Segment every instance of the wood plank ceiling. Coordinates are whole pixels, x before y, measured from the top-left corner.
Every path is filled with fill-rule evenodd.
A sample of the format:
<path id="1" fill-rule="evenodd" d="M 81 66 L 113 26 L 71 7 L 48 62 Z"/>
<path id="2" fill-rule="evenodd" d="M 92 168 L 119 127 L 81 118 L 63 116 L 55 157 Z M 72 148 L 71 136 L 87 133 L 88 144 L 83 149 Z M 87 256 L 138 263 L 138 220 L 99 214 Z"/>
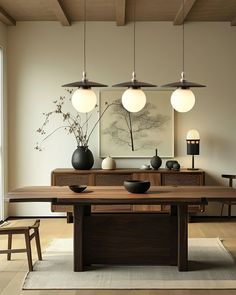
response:
<path id="1" fill-rule="evenodd" d="M 183 22 L 183 8 L 182 6 L 183 0 L 87 0 L 87 21 L 114 21 L 118 25 L 124 25 L 132 19 L 134 1 L 136 1 L 136 21 L 171 21 L 175 25 L 181 25 Z M 72 22 L 83 20 L 83 6 L 84 0 L 0 0 L 0 21 L 8 25 L 17 25 L 17 21 L 58 21 L 65 26 L 69 26 Z M 232 26 L 236 26 L 236 0 L 184 0 L 184 20 L 197 22 L 202 21 L 208 21 L 229 22 Z"/>

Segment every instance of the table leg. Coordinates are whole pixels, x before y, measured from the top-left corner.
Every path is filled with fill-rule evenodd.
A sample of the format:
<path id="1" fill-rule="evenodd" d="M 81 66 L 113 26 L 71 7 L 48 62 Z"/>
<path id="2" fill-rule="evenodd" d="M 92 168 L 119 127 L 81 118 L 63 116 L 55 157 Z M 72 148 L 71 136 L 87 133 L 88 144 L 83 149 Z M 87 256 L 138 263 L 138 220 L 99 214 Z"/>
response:
<path id="1" fill-rule="evenodd" d="M 184 204 L 185 205 L 178 205 L 178 267 L 179 271 L 187 271 L 188 269 L 188 205 Z"/>
<path id="2" fill-rule="evenodd" d="M 74 252 L 74 271 L 77 272 L 83 271 L 83 228 L 84 210 L 84 206 L 78 205 L 74 205 Z"/>

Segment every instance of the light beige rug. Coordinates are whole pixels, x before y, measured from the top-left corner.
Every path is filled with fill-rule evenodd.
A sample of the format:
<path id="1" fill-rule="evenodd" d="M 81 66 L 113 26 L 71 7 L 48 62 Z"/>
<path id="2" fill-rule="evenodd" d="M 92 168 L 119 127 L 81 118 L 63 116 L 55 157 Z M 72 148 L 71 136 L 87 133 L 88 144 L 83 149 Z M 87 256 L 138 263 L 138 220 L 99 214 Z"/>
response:
<path id="1" fill-rule="evenodd" d="M 224 247 L 219 239 L 211 238 L 189 239 L 189 272 L 178 272 L 177 267 L 173 266 L 93 266 L 87 271 L 76 273 L 72 271 L 73 267 L 72 256 L 72 239 L 55 239 L 43 255 L 43 261 L 37 261 L 34 266 L 35 271 L 28 273 L 23 284 L 23 289 L 236 289 L 236 265 L 231 255 Z"/>

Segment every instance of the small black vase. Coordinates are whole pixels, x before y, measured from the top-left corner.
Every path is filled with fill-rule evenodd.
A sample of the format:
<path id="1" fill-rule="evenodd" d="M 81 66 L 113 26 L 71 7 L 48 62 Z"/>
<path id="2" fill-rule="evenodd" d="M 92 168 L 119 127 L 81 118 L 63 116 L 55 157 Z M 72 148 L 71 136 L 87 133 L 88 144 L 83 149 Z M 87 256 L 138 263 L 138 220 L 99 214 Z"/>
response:
<path id="1" fill-rule="evenodd" d="M 162 159 L 158 156 L 157 152 L 157 148 L 155 151 L 156 152 L 155 156 L 152 157 L 150 162 L 152 167 L 155 169 L 159 169 L 159 167 L 160 167 L 162 163 Z"/>
<path id="2" fill-rule="evenodd" d="M 178 161 L 174 160 L 168 160 L 166 163 L 166 168 L 170 169 L 169 170 L 173 169 L 173 165 L 175 164 L 179 164 Z"/>
<path id="3" fill-rule="evenodd" d="M 74 151 L 71 162 L 74 169 L 79 170 L 87 170 L 91 169 L 94 163 L 94 158 L 92 153 L 87 146 L 78 146 L 76 150 Z"/>

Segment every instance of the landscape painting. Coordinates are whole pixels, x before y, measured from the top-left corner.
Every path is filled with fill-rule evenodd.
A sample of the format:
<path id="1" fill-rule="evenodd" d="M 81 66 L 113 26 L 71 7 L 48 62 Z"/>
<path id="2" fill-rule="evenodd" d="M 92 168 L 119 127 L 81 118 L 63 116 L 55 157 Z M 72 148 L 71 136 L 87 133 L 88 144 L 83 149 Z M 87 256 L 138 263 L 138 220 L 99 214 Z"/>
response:
<path id="1" fill-rule="evenodd" d="M 108 105 L 110 105 L 100 121 L 100 134 L 99 139 L 100 157 L 103 158 L 109 156 L 116 158 L 149 158 L 153 156 L 157 147 L 158 151 L 158 155 L 163 158 L 174 157 L 174 112 L 170 103 L 170 98 L 171 92 L 166 90 L 147 90 L 145 91 L 147 102 L 145 106 L 140 112 L 134 113 L 130 113 L 125 110 L 121 103 L 121 98 L 124 90 L 105 90 L 100 92 L 99 107 L 100 105 L 100 115 Z"/>

